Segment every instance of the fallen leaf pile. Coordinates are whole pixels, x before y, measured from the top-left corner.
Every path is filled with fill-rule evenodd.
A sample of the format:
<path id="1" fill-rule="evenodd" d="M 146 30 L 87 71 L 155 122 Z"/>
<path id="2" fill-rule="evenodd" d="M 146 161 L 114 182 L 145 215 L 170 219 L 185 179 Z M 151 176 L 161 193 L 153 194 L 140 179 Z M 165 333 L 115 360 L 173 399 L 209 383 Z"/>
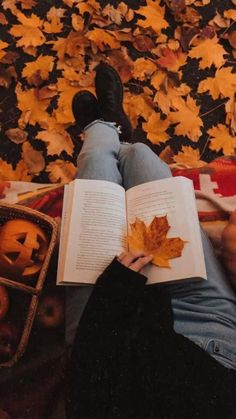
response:
<path id="1" fill-rule="evenodd" d="M 236 59 L 236 0 L 144 0 L 140 1 L 70 0 L 1 0 L 0 10 L 0 179 L 17 180 L 32 180 L 42 182 L 66 182 L 72 180 L 76 172 L 76 158 L 82 145 L 71 108 L 72 98 L 79 91 L 86 89 L 94 93 L 95 66 L 101 61 L 107 62 L 119 72 L 125 87 L 124 105 L 134 129 L 133 141 L 140 141 L 149 145 L 154 152 L 169 163 L 184 164 L 189 167 L 200 167 L 217 156 L 234 154 L 236 147 L 236 73 L 235 69 Z"/>
<path id="2" fill-rule="evenodd" d="M 130 224 L 131 232 L 127 239 L 128 244 L 131 251 L 140 251 L 147 255 L 152 254 L 153 256 L 152 263 L 160 267 L 165 268 L 170 268 L 169 259 L 180 257 L 182 255 L 182 251 L 184 247 L 185 242 L 179 237 L 169 238 L 166 237 L 168 232 L 170 228 L 166 215 L 162 217 L 154 217 L 150 225 L 148 226 L 141 220 L 137 218 L 133 224 Z"/>

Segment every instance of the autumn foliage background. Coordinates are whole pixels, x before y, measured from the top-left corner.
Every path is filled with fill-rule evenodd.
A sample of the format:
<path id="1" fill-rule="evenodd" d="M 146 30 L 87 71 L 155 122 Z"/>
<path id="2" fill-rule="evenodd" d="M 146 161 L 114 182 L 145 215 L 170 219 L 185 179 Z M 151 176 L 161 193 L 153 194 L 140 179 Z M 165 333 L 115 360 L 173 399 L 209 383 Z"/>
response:
<path id="1" fill-rule="evenodd" d="M 236 83 L 236 32 L 235 28 L 236 12 L 236 0 L 151 0 L 143 1 L 49 0 L 2 0 L 0 8 L 0 118 L 1 127 L 0 150 L 0 180 L 31 180 L 39 182 L 68 182 L 74 178 L 76 171 L 76 157 L 82 145 L 71 111 L 72 96 L 80 90 L 87 89 L 94 92 L 94 68 L 102 59 L 114 66 L 120 74 L 125 87 L 125 107 L 135 130 L 131 142 L 140 141 L 147 144 L 168 163 L 176 163 L 191 167 L 200 167 L 220 155 L 235 154 L 236 107 L 235 103 Z"/>

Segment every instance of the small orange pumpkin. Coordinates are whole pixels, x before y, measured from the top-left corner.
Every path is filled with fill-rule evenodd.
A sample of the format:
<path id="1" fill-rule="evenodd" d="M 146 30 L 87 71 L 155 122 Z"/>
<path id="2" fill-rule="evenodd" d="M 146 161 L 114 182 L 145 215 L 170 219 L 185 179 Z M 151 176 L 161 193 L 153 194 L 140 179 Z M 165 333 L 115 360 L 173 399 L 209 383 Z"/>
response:
<path id="1" fill-rule="evenodd" d="M 24 277 L 33 276 L 40 270 L 46 255 L 48 246 L 48 240 L 43 230 L 35 223 L 22 219 L 15 219 L 6 222 L 0 229 L 0 274 L 21 275 Z"/>

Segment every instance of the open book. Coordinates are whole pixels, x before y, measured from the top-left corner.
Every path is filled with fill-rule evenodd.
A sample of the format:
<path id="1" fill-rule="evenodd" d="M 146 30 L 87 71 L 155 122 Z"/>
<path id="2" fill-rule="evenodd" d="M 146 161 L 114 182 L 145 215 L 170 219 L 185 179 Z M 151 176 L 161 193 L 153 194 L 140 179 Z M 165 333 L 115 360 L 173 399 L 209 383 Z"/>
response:
<path id="1" fill-rule="evenodd" d="M 183 177 L 174 177 L 150 182 L 133 187 L 126 192 L 122 186 L 106 181 L 77 179 L 65 186 L 59 254 L 57 284 L 93 284 L 99 276 L 116 255 L 127 249 L 127 234 L 130 234 L 130 224 L 135 222 L 137 217 L 149 225 L 154 217 L 167 216 L 170 227 L 167 237 L 179 237 L 186 242 L 181 256 L 171 260 L 171 268 L 161 268 L 149 263 L 141 272 L 148 277 L 148 283 L 166 282 L 192 278 L 207 279 L 198 218 L 192 181 Z"/>

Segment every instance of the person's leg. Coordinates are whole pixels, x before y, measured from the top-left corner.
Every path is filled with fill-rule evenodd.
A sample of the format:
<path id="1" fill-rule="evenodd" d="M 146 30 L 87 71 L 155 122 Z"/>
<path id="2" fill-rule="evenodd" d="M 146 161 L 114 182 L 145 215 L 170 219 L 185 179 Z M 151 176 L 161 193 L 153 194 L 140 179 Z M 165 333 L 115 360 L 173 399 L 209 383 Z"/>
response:
<path id="1" fill-rule="evenodd" d="M 171 294 L 172 302 L 172 308 L 174 316 L 174 327 L 175 331 L 189 338 L 200 346 L 221 363 L 227 367 L 236 369 L 236 351 L 235 347 L 236 337 L 236 296 L 228 282 L 226 275 L 216 257 L 211 244 L 206 234 L 202 230 L 202 240 L 207 273 L 207 281 L 202 281 L 187 283 L 170 284 L 166 286 Z M 163 162 L 146 146 L 140 143 L 130 145 L 122 145 L 120 149 L 119 158 L 119 168 L 123 178 L 123 184 L 126 190 L 139 184 L 151 181 L 171 177 L 171 172 L 168 166 Z"/>
<path id="2" fill-rule="evenodd" d="M 121 145 L 119 153 L 119 169 L 123 179 L 123 185 L 126 190 L 134 186 L 151 181 L 156 180 L 167 178 L 172 176 L 170 169 L 166 163 L 165 163 L 158 157 L 152 151 L 148 146 L 142 143 L 136 143 L 132 144 L 125 144 Z"/>
<path id="3" fill-rule="evenodd" d="M 83 146 L 77 158 L 77 165 L 78 169 L 76 177 L 82 179 L 90 179 L 105 180 L 120 184 L 122 184 L 122 178 L 118 168 L 118 161 L 117 157 L 120 149 L 119 134 L 118 128 L 112 123 L 99 120 L 98 121 L 94 121 L 85 128 L 84 133 L 84 141 Z"/>
<path id="4" fill-rule="evenodd" d="M 115 125 L 111 123 L 98 120 L 100 121 L 94 121 L 85 128 L 84 133 L 84 142 L 80 153 L 77 159 L 78 172 L 77 173 L 77 178 L 84 179 L 93 179 L 110 181 L 115 183 L 122 184 L 122 178 L 118 166 L 118 154 L 120 149 L 119 132 Z M 78 323 L 93 288 L 92 286 L 77 287 L 72 286 L 67 288 L 66 309 L 66 341 L 68 345 L 72 344 Z"/>

